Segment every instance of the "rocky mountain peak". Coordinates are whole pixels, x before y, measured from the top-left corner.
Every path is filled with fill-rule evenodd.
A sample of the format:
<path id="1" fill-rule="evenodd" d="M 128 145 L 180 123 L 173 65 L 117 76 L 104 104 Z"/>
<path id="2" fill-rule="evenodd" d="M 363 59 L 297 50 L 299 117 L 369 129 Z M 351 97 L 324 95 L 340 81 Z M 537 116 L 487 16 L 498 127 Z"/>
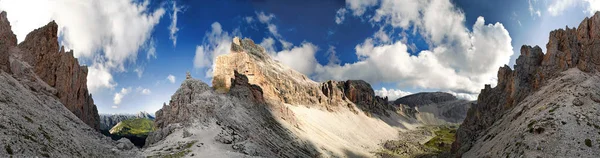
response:
<path id="1" fill-rule="evenodd" d="M 545 55 L 538 46 L 533 47 L 529 46 L 525 46 L 521 47 L 521 53 L 517 60 L 513 70 L 507 66 L 501 67 L 498 72 L 498 82 L 497 86 L 493 88 L 487 85 L 481 92 L 478 98 L 478 103 L 470 109 L 465 120 L 457 133 L 457 140 L 453 145 L 453 151 L 459 155 L 469 150 L 476 139 L 489 127 L 497 120 L 503 116 L 503 113 L 520 103 L 528 96 L 537 91 L 551 80 L 561 76 L 563 72 L 569 69 L 575 68 L 588 73 L 594 73 L 600 71 L 600 12 L 596 12 L 592 17 L 584 19 L 576 29 L 567 27 L 550 32 Z"/>
<path id="2" fill-rule="evenodd" d="M 52 21 L 46 25 L 33 31 L 27 35 L 24 41 L 17 45 L 16 38 L 10 29 L 10 25 L 6 19 L 6 14 L 4 11 L 0 16 L 0 68 L 4 69 L 9 68 L 10 72 L 14 72 L 27 79 L 36 78 L 32 76 L 22 76 L 23 72 L 32 69 L 34 75 L 38 77 L 56 90 L 52 92 L 69 110 L 91 127 L 95 129 L 99 129 L 99 116 L 95 105 L 92 98 L 87 89 L 87 76 L 88 70 L 86 66 L 80 66 L 78 61 L 73 55 L 73 51 L 65 52 L 64 47 L 59 47 L 58 40 L 58 26 L 56 22 Z M 10 61 L 7 57 L 13 58 Z"/>
<path id="3" fill-rule="evenodd" d="M 212 82 L 213 87 L 217 92 L 224 93 L 228 92 L 231 87 L 236 72 L 247 77 L 249 83 L 260 87 L 266 100 L 294 105 L 302 105 L 316 107 L 332 111 L 342 108 L 353 108 L 347 105 L 354 105 L 364 111 L 380 114 L 385 114 L 385 109 L 389 110 L 394 109 L 387 103 L 387 99 L 375 96 L 371 86 L 367 82 L 359 80 L 339 81 L 328 81 L 324 83 L 317 83 L 306 76 L 272 59 L 261 46 L 257 45 L 250 39 L 242 39 L 235 37 L 232 42 L 231 53 L 223 55 L 217 57 L 215 64 L 214 74 Z"/>

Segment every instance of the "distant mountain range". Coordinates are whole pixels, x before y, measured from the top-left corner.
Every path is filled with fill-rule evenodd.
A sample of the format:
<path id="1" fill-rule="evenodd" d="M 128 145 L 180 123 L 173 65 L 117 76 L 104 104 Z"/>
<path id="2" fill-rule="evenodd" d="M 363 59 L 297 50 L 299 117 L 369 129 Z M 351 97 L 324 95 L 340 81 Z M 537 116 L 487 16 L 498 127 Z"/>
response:
<path id="1" fill-rule="evenodd" d="M 146 118 L 152 120 L 156 118 L 150 114 L 146 112 L 139 112 L 136 114 L 100 114 L 100 130 L 104 131 L 108 131 L 109 130 L 117 124 L 122 121 L 137 118 Z"/>

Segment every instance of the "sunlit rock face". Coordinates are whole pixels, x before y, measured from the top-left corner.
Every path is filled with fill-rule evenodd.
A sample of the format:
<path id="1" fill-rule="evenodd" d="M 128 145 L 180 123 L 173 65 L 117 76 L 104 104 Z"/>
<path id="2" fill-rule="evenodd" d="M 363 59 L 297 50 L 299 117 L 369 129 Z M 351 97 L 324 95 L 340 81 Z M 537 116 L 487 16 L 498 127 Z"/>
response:
<path id="1" fill-rule="evenodd" d="M 453 145 L 453 152 L 459 156 L 471 149 L 476 141 L 486 135 L 486 131 L 501 119 L 506 119 L 507 111 L 511 111 L 517 107 L 522 108 L 521 103 L 532 95 L 554 82 L 558 78 L 571 75 L 581 75 L 578 73 L 567 73 L 567 70 L 575 69 L 589 75 L 595 75 L 600 69 L 600 12 L 597 12 L 594 16 L 584 19 L 577 28 L 568 28 L 555 30 L 550 33 L 548 44 L 546 46 L 548 52 L 544 54 L 540 47 L 522 46 L 521 53 L 517 60 L 513 70 L 507 66 L 501 67 L 498 72 L 498 82 L 497 86 L 493 88 L 488 85 L 481 92 L 478 98 L 477 104 L 470 109 L 465 120 L 460 128 L 457 132 L 457 139 Z"/>
<path id="2" fill-rule="evenodd" d="M 320 108 L 331 111 L 335 111 L 340 108 L 353 108 L 349 104 L 354 104 L 366 112 L 378 114 L 386 114 L 385 110 L 394 110 L 388 103 L 387 98 L 382 98 L 375 95 L 369 83 L 359 80 L 337 81 L 328 81 L 321 83 L 313 81 L 305 75 L 298 72 L 272 59 L 265 51 L 265 49 L 257 45 L 251 39 L 240 39 L 235 37 L 231 49 L 231 53 L 223 55 L 217 57 L 214 70 L 212 84 L 215 90 L 222 93 L 227 92 L 231 86 L 231 80 L 234 76 L 234 70 L 248 77 L 249 83 L 261 87 L 266 99 L 293 105 L 301 105 Z"/>

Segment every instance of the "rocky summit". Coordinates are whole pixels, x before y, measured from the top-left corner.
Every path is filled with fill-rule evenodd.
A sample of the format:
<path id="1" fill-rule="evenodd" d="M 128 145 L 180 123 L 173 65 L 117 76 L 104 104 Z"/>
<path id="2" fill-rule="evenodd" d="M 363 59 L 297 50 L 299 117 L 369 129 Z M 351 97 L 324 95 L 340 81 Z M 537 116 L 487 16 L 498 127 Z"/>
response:
<path id="1" fill-rule="evenodd" d="M 498 72 L 498 82 L 496 87 L 492 88 L 488 84 L 481 92 L 475 105 L 468 111 L 466 119 L 458 130 L 456 140 L 453 144 L 453 151 L 457 156 L 474 157 L 599 157 L 600 153 L 596 150 L 599 131 L 597 126 L 596 109 L 599 104 L 597 97 L 598 82 L 598 73 L 600 69 L 600 11 L 591 17 L 584 19 L 577 28 L 568 28 L 551 31 L 545 55 L 540 47 L 523 46 L 513 71 L 509 66 L 501 67 Z"/>
<path id="2" fill-rule="evenodd" d="M 214 76 L 212 82 L 214 88 L 219 92 L 227 92 L 231 86 L 231 80 L 234 76 L 234 70 L 248 77 L 249 83 L 261 87 L 266 100 L 274 102 L 280 102 L 286 104 L 311 106 L 316 108 L 325 109 L 329 111 L 335 111 L 341 108 L 353 108 L 349 104 L 354 104 L 362 110 L 369 113 L 382 114 L 387 114 L 384 110 L 394 110 L 388 103 L 388 100 L 375 95 L 371 85 L 364 81 L 359 80 L 337 81 L 328 81 L 321 83 L 313 81 L 306 76 L 274 60 L 265 52 L 264 48 L 257 45 L 250 39 L 242 39 L 235 37 L 231 49 L 231 53 L 217 57 L 214 72 Z"/>

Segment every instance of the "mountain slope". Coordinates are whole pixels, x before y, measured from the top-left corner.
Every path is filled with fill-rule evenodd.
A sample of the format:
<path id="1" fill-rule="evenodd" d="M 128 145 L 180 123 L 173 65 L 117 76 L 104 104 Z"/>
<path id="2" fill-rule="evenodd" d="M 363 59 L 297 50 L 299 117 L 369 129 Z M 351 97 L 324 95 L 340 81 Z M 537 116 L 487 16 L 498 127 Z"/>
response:
<path id="1" fill-rule="evenodd" d="M 488 84 L 480 93 L 477 104 L 468 110 L 467 117 L 457 132 L 457 138 L 453 145 L 453 151 L 457 156 L 496 157 L 517 157 L 523 155 L 527 157 L 598 157 L 598 150 L 593 150 L 581 144 L 593 146 L 596 142 L 597 132 L 593 122 L 597 122 L 595 115 L 598 102 L 596 90 L 599 85 L 597 80 L 600 67 L 600 11 L 593 16 L 584 19 L 577 29 L 573 28 L 560 29 L 551 32 L 547 48 L 548 52 L 544 55 L 540 47 L 522 46 L 521 53 L 516 62 L 515 70 L 511 70 L 508 66 L 500 67 L 498 74 L 498 85 L 492 89 Z M 497 146 L 492 149 L 491 145 Z"/>
<path id="2" fill-rule="evenodd" d="M 420 122 L 424 124 L 431 125 L 460 124 L 466 116 L 466 112 L 475 102 L 456 98 L 454 95 L 448 93 L 440 92 L 423 92 L 406 96 L 398 99 L 394 101 L 394 104 L 398 106 L 408 106 L 402 108 L 407 109 L 413 109 L 413 111 L 406 111 Z"/>
<path id="3" fill-rule="evenodd" d="M 149 135 L 146 147 L 146 156 L 175 154 L 188 155 L 209 155 L 215 157 L 229 157 L 252 156 L 279 157 L 372 157 L 384 141 L 400 138 L 400 131 L 414 129 L 422 124 L 407 116 L 398 114 L 395 107 L 387 103 L 387 98 L 376 97 L 369 83 L 355 80 L 343 81 L 330 81 L 319 83 L 270 58 L 262 48 L 249 39 L 234 38 L 230 53 L 217 57 L 212 88 L 189 75 L 172 97 L 170 102 L 157 112 L 156 125 L 158 129 Z M 169 151 L 172 147 L 179 150 Z"/>
<path id="4" fill-rule="evenodd" d="M 132 143 L 125 141 L 115 142 L 97 132 L 94 126 L 98 124 L 93 123 L 94 115 L 85 112 L 93 112 L 96 107 L 89 103 L 78 105 L 81 113 L 69 110 L 70 106 L 64 104 L 76 100 L 66 101 L 62 99 L 77 96 L 81 97 L 79 101 L 91 101 L 91 97 L 87 99 L 87 92 L 84 87 L 78 94 L 65 93 L 62 83 L 51 85 L 39 75 L 41 70 L 24 60 L 28 54 L 27 50 L 16 46 L 16 39 L 10 29 L 10 25 L 6 19 L 6 12 L 1 12 L 0 17 L 0 51 L 1 56 L 8 56 L 9 65 L 5 61 L 0 62 L 0 67 L 11 70 L 0 69 L 0 142 L 0 157 L 125 157 L 135 157 L 137 153 L 133 150 L 122 151 L 118 146 L 124 147 Z M 48 37 L 52 37 L 52 31 L 57 25 L 52 22 L 28 35 L 25 43 L 31 39 L 39 39 L 39 49 L 46 49 L 45 44 L 59 44 L 51 39 L 43 42 Z M 64 63 L 55 63 L 48 58 L 37 58 L 38 63 L 53 63 L 60 67 L 70 63 L 59 60 Z M 52 54 L 68 60 L 74 59 L 71 54 L 70 59 L 65 52 L 54 52 L 59 54 Z M 75 83 L 63 82 L 73 88 L 79 87 Z M 86 76 L 71 78 L 77 82 Z M 26 47 L 34 49 L 32 44 Z M 58 73 L 63 76 L 59 78 L 70 75 Z M 47 33 L 43 30 L 52 30 Z M 62 71 L 48 70 L 56 72 Z M 43 32 L 48 34 L 39 34 Z"/>
<path id="5" fill-rule="evenodd" d="M 54 94 L 69 110 L 91 127 L 97 130 L 99 129 L 99 118 L 97 109 L 87 88 L 87 76 L 88 70 L 86 66 L 80 66 L 78 60 L 74 58 L 72 50 L 67 52 L 63 47 L 59 47 L 58 40 L 58 25 L 53 21 L 49 22 L 46 26 L 36 29 L 31 32 L 26 36 L 25 40 L 17 45 L 16 37 L 12 32 L 10 28 L 10 24 L 6 18 L 6 12 L 2 12 L 0 18 L 0 26 L 2 33 L 0 33 L 3 38 L 0 41 L 2 47 L 0 63 L 8 63 L 2 58 L 10 56 L 11 60 L 18 60 L 27 63 L 38 77 L 56 90 Z M 21 71 L 10 70 L 5 72 L 12 72 L 19 77 Z M 16 69 L 21 69 L 18 67 L 4 65 Z"/>

